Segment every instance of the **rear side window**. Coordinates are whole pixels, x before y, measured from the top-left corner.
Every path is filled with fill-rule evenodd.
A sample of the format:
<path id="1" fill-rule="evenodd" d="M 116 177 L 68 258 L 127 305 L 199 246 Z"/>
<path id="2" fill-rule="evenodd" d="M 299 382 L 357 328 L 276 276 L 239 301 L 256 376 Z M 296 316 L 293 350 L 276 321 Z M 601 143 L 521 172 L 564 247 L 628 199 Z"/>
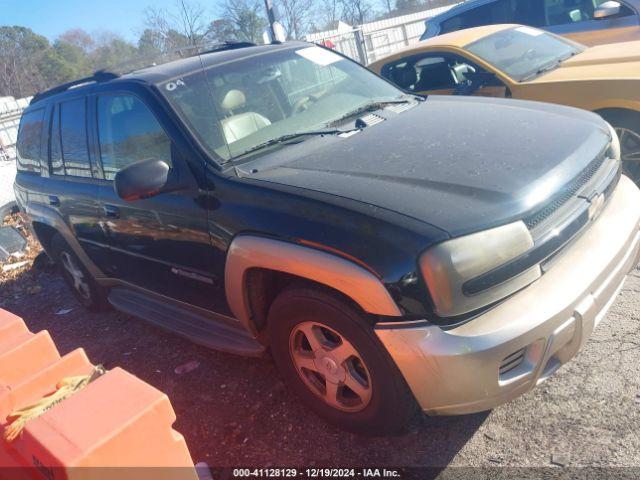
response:
<path id="1" fill-rule="evenodd" d="M 602 5 L 607 0 L 544 0 L 546 20 L 546 25 L 551 26 L 570 24 L 593 20 L 596 8 Z M 620 6 L 620 12 L 617 17 L 632 15 L 633 13 L 629 7 L 622 4 Z"/>
<path id="2" fill-rule="evenodd" d="M 58 105 L 56 105 L 53 111 L 53 115 L 51 125 L 50 148 L 50 162 L 52 175 L 65 175 L 63 160 L 62 162 L 62 155 L 60 135 L 60 109 Z"/>
<path id="3" fill-rule="evenodd" d="M 171 166 L 171 141 L 153 114 L 142 101 L 132 95 L 108 95 L 99 97 L 98 102 L 98 128 L 100 144 L 100 154 L 105 178 L 109 180 L 114 179 L 117 172 L 123 168 L 137 161 L 148 159 L 155 159 L 164 161 Z"/>
<path id="4" fill-rule="evenodd" d="M 23 114 L 20 124 L 17 142 L 17 170 L 24 172 L 31 172 L 40 174 L 41 168 L 40 162 L 41 158 L 41 144 L 44 114 L 44 109 L 39 109 Z"/>
<path id="5" fill-rule="evenodd" d="M 70 176 L 87 177 L 91 177 L 91 168 L 88 151 L 86 124 L 86 102 L 84 98 L 74 100 L 60 103 L 60 133 L 62 156 L 64 166 L 65 174 Z"/>

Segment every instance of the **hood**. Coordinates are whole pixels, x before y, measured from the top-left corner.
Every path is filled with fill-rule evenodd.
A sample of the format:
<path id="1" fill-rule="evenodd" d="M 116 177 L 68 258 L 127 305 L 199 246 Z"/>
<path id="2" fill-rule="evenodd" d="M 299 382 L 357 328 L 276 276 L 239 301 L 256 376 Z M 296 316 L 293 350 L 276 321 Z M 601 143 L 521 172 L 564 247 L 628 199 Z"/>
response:
<path id="1" fill-rule="evenodd" d="M 589 48 L 585 51 L 564 62 L 564 66 L 570 67 L 599 64 L 604 63 L 611 64 L 615 64 L 632 62 L 636 62 L 640 61 L 640 41 L 601 45 Z"/>
<path id="2" fill-rule="evenodd" d="M 640 79 L 640 41 L 603 45 L 592 47 L 562 63 L 560 67 L 535 79 L 532 83 L 543 83 L 551 81 L 606 79 Z"/>
<path id="3" fill-rule="evenodd" d="M 435 96 L 398 115 L 385 110 L 376 113 L 387 119 L 347 138 L 332 136 L 311 139 L 293 146 L 288 146 L 268 155 L 268 159 L 258 160 L 259 166 L 251 178 L 344 197 L 412 217 L 442 229 L 455 236 L 508 223 L 538 209 L 575 177 L 606 147 L 610 139 L 606 123 L 594 114 L 572 108 L 532 102 L 464 97 Z"/>

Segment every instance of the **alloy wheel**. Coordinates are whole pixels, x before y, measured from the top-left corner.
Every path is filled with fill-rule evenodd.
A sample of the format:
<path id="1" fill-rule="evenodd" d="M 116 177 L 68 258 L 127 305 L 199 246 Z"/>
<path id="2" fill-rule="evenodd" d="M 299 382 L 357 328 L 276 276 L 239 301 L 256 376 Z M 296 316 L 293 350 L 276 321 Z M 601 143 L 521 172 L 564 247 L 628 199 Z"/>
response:
<path id="1" fill-rule="evenodd" d="M 70 279 L 72 280 L 73 287 L 81 297 L 90 300 L 91 296 L 90 288 L 84 274 L 73 258 L 69 253 L 63 251 L 60 256 L 62 266 Z"/>
<path id="2" fill-rule="evenodd" d="M 621 148 L 621 158 L 623 165 L 623 171 L 630 177 L 635 179 L 640 173 L 640 133 L 639 133 L 627 128 L 619 127 L 615 129 L 615 130 L 619 137 Z"/>
<path id="3" fill-rule="evenodd" d="M 344 411 L 353 412 L 360 411 L 367 407 L 371 399 L 372 392 L 371 377 L 362 357 L 351 343 L 343 336 L 329 327 L 320 323 L 307 321 L 296 325 L 290 336 L 290 354 L 298 374 L 309 389 L 331 407 Z"/>

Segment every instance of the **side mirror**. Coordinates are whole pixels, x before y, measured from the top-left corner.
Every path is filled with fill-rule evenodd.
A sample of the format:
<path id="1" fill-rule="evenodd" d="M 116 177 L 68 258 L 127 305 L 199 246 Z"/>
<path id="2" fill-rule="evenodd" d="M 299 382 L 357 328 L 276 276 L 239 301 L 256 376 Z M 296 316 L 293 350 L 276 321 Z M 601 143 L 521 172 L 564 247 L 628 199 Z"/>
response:
<path id="1" fill-rule="evenodd" d="M 611 0 L 605 2 L 595 9 L 594 14 L 594 19 L 603 19 L 611 17 L 619 14 L 621 9 L 621 4 L 616 1 Z"/>
<path id="2" fill-rule="evenodd" d="M 149 159 L 136 162 L 122 169 L 116 174 L 114 184 L 114 190 L 119 197 L 127 201 L 131 201 L 141 199 L 148 198 L 158 194 L 166 188 L 169 178 L 170 167 L 166 162 L 155 159 Z"/>

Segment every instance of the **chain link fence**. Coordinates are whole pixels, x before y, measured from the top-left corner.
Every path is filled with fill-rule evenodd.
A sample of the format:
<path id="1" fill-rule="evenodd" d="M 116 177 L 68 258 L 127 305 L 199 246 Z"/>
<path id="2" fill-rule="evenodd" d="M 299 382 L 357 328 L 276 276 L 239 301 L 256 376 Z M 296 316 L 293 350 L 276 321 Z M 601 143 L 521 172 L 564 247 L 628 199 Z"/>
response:
<path id="1" fill-rule="evenodd" d="M 337 30 L 309 34 L 305 37 L 307 41 L 323 45 L 336 50 L 365 65 L 391 54 L 418 41 L 425 30 L 425 21 L 456 6 L 455 5 L 441 7 L 360 25 L 355 27 L 351 27 L 345 24 L 340 24 Z"/>

